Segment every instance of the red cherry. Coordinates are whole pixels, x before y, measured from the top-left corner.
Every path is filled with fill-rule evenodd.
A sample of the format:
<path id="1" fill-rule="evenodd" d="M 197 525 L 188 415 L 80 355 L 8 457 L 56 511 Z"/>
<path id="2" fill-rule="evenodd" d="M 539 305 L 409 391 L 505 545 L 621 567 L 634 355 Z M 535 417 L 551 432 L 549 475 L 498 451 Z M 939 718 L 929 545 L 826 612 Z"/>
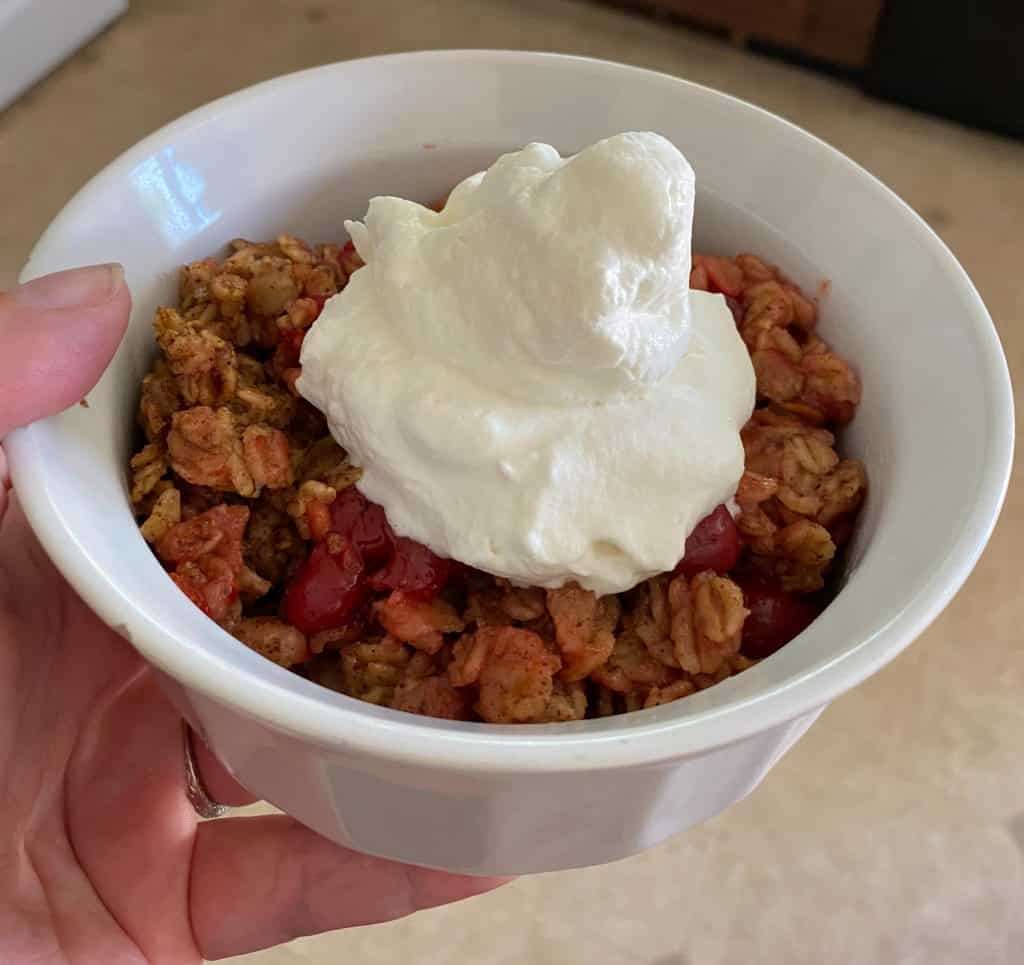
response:
<path id="1" fill-rule="evenodd" d="M 423 545 L 411 539 L 396 536 L 388 522 L 383 507 L 368 500 L 353 485 L 340 492 L 330 506 L 330 532 L 344 536 L 358 552 L 368 574 L 366 584 L 375 591 L 399 590 L 433 596 L 443 588 L 456 571 L 454 562 L 440 557 Z"/>
<path id="2" fill-rule="evenodd" d="M 337 259 L 337 262 L 346 275 L 350 276 L 364 264 L 363 260 L 356 251 L 353 243 L 350 239 L 342 248 L 340 254 Z"/>
<path id="3" fill-rule="evenodd" d="M 724 505 L 720 505 L 714 511 L 699 522 L 686 541 L 684 555 L 676 567 L 675 572 L 690 578 L 705 570 L 713 570 L 720 573 L 728 572 L 737 563 L 741 548 L 739 532 L 733 517 Z"/>
<path id="4" fill-rule="evenodd" d="M 273 369 L 277 373 L 281 373 L 288 369 L 298 367 L 302 343 L 305 335 L 305 330 L 291 329 L 281 333 L 271 364 Z"/>
<path id="5" fill-rule="evenodd" d="M 350 541 L 335 534 L 316 544 L 309 556 L 299 567 L 285 595 L 284 610 L 287 621 L 305 633 L 310 634 L 344 625 L 358 609 L 366 597 L 366 585 L 363 579 L 364 567 L 358 550 Z"/>
<path id="6" fill-rule="evenodd" d="M 817 609 L 804 597 L 784 590 L 774 584 L 761 580 L 753 580 L 742 585 L 745 605 L 750 612 L 743 625 L 741 651 L 747 656 L 758 659 L 770 656 L 805 629 L 817 615 Z"/>
<path id="7" fill-rule="evenodd" d="M 453 566 L 451 561 L 438 556 L 422 544 L 404 537 L 397 537 L 394 544 L 394 554 L 388 563 L 369 577 L 369 585 L 375 590 L 399 590 L 433 597 L 445 586 L 452 574 Z"/>
<path id="8" fill-rule="evenodd" d="M 366 569 L 371 571 L 388 563 L 394 552 L 395 536 L 387 520 L 385 512 L 382 507 L 366 499 L 353 485 L 340 492 L 329 507 L 331 520 L 329 530 L 350 539 L 360 553 Z"/>
<path id="9" fill-rule="evenodd" d="M 387 520 L 384 509 L 379 505 L 367 502 L 367 507 L 351 527 L 350 537 L 360 553 L 368 571 L 387 565 L 395 553 L 396 537 Z"/>
<path id="10" fill-rule="evenodd" d="M 331 519 L 330 526 L 330 531 L 348 537 L 356 523 L 370 504 L 354 485 L 339 490 L 336 497 L 330 504 L 329 509 Z"/>

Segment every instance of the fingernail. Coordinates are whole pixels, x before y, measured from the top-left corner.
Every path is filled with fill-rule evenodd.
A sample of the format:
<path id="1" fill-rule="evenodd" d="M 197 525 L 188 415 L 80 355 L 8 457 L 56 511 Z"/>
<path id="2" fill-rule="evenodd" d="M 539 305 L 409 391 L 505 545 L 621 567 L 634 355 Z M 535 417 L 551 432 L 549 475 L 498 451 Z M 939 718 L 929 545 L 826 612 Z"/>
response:
<path id="1" fill-rule="evenodd" d="M 121 265 L 116 263 L 72 269 L 40 277 L 17 287 L 11 293 L 14 300 L 27 307 L 42 310 L 66 309 L 80 307 L 90 307 L 106 303 L 117 293 L 124 283 L 124 272 Z"/>

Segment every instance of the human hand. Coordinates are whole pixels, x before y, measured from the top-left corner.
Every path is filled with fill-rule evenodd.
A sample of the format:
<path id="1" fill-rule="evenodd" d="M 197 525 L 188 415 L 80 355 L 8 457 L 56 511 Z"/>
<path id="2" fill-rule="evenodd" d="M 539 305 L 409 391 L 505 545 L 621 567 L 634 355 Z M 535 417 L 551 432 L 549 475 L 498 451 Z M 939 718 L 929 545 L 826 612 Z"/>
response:
<path id="1" fill-rule="evenodd" d="M 6 463 L 0 446 L 0 860 L 0 962 L 105 965 L 139 963 L 182 965 L 238 954 L 328 930 L 388 920 L 490 890 L 499 880 L 446 874 L 368 857 L 336 846 L 286 816 L 235 817 L 200 823 L 185 795 L 181 721 L 141 658 L 84 605 L 44 555 L 8 489 Z M 0 434 L 73 405 L 91 389 L 119 343 L 129 317 L 130 297 L 119 268 L 103 266 L 51 275 L 0 295 Z M 241 805 L 252 801 L 197 739 L 196 752 L 203 781 L 212 797 L 224 804 Z"/>

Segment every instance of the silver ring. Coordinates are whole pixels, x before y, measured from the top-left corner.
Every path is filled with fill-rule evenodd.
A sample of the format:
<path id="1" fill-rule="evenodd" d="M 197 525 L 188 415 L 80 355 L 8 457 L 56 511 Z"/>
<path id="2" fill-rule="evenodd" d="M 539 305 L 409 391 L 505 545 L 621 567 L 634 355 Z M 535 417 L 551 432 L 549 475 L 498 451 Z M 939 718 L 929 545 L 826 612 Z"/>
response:
<path id="1" fill-rule="evenodd" d="M 207 819 L 221 817 L 229 811 L 229 807 L 218 803 L 209 795 L 200 776 L 196 762 L 193 742 L 192 731 L 187 722 L 182 720 L 185 781 L 185 789 L 187 798 L 200 818 Z"/>

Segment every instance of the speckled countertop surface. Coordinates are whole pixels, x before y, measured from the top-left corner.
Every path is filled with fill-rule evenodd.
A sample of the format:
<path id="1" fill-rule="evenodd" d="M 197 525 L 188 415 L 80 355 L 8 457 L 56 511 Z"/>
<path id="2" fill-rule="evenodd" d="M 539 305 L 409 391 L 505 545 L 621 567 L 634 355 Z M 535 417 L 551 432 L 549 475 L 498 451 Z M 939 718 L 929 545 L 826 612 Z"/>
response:
<path id="1" fill-rule="evenodd" d="M 1018 543 L 1024 522 L 1024 489 L 1013 483 L 1001 524 L 974 576 L 946 613 L 913 648 L 857 691 L 839 700 L 748 800 L 699 829 L 615 866 L 527 878 L 488 896 L 401 922 L 307 940 L 233 961 L 250 965 L 352 963 L 618 965 L 828 965 L 982 965 L 1021 962 L 1024 952 L 1024 676 L 1020 631 L 1024 623 Z M 1024 145 L 870 101 L 843 84 L 733 50 L 714 39 L 570 0 L 382 0 L 343 3 L 326 0 L 133 0 L 130 14 L 0 117 L 0 285 L 11 284 L 35 239 L 73 191 L 115 155 L 149 131 L 207 100 L 270 76 L 319 63 L 383 52 L 432 47 L 502 47 L 548 49 L 611 58 L 678 74 L 751 100 L 813 131 L 878 174 L 931 222 L 971 273 L 999 326 L 1017 383 L 1024 384 L 1024 290 L 1020 225 L 1024 210 Z"/>

